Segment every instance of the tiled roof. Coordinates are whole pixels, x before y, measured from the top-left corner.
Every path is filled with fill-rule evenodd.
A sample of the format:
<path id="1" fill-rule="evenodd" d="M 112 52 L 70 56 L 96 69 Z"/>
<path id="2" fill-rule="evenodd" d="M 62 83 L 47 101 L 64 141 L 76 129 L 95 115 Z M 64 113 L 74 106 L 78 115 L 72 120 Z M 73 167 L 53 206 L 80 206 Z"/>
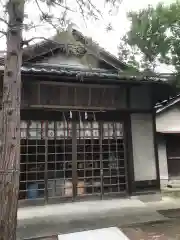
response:
<path id="1" fill-rule="evenodd" d="M 61 65 L 42 63 L 32 64 L 34 63 L 27 63 L 29 64 L 24 64 L 21 69 L 22 73 L 27 74 L 45 75 L 43 74 L 61 76 L 74 77 L 80 79 L 84 78 L 82 77 L 87 78 L 108 79 L 117 80 L 139 82 L 154 83 L 168 83 L 167 79 L 162 76 L 149 76 L 143 75 L 143 73 L 136 74 L 130 73 L 118 72 L 118 70 L 110 70 L 95 68 L 89 68 L 85 66 L 62 65 Z M 0 71 L 4 71 L 4 66 L 0 66 Z"/>
<path id="2" fill-rule="evenodd" d="M 139 75 L 131 74 L 126 74 L 122 72 L 118 73 L 116 70 L 112 71 L 104 69 L 91 69 L 87 67 L 88 68 L 66 65 L 59 65 L 39 64 L 27 64 L 23 66 L 22 65 L 21 71 L 22 69 L 22 73 L 47 74 L 47 75 L 51 74 L 54 75 L 71 77 L 82 78 L 89 78 L 87 77 L 104 79 L 123 80 L 132 80 L 141 81 L 149 83 L 154 82 L 167 82 L 163 79 L 165 78 L 155 77 L 151 76 L 147 77 L 140 74 Z"/>
<path id="3" fill-rule="evenodd" d="M 84 68 L 69 66 L 59 66 L 47 65 L 39 64 L 41 65 L 34 64 L 33 66 L 27 65 L 22 67 L 22 72 L 26 73 L 47 74 L 51 74 L 60 76 L 77 77 L 75 78 L 88 77 L 109 78 L 117 79 L 121 79 L 121 78 L 116 71 L 112 72 L 113 71 L 109 71 L 102 69 L 94 69 Z"/>
<path id="4" fill-rule="evenodd" d="M 165 100 L 157 104 L 155 108 L 156 108 L 156 113 L 160 113 L 172 106 L 180 102 L 180 94 L 177 95 L 173 97 L 171 97 L 167 100 Z"/>
<path id="5" fill-rule="evenodd" d="M 88 84 L 113 84 L 111 85 L 118 84 L 127 84 L 130 86 L 142 84 L 150 85 L 153 89 L 153 93 L 154 102 L 160 102 L 165 99 L 166 99 L 175 94 L 175 91 L 173 87 L 169 86 L 165 80 L 158 77 L 149 77 L 141 75 L 126 74 L 122 72 L 115 71 L 111 71 L 104 69 L 91 69 L 87 67 L 78 67 L 62 65 L 37 64 L 36 64 L 27 64 L 22 66 L 21 70 L 23 76 L 27 75 L 31 76 L 28 80 L 32 79 L 33 76 L 37 78 L 40 77 L 49 77 L 52 81 L 56 81 L 72 83 L 78 83 L 82 82 Z M 0 67 L 1 74 L 3 74 L 4 66 Z"/>

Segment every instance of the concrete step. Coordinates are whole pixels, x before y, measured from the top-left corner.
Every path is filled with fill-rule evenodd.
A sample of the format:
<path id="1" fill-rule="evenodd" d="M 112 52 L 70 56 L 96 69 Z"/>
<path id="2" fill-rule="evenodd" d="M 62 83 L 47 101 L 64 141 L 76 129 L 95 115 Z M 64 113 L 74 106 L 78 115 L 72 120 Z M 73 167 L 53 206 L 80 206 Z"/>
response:
<path id="1" fill-rule="evenodd" d="M 138 199 L 143 202 L 154 202 L 161 201 L 162 199 L 162 195 L 161 193 L 156 191 L 157 192 L 153 191 L 148 191 L 150 192 L 146 192 L 146 194 L 141 193 L 143 192 L 137 193 L 139 195 L 133 196 L 131 196 L 131 199 Z"/>
<path id="2" fill-rule="evenodd" d="M 149 223 L 160 222 L 165 222 L 170 220 L 157 212 L 151 210 L 150 212 L 139 212 L 138 210 L 132 214 L 128 213 L 123 213 L 119 212 L 118 217 L 117 215 L 113 216 L 112 214 L 107 214 L 106 216 L 97 218 L 97 215 L 95 218 L 87 219 L 88 216 L 84 216 L 84 219 L 80 220 L 76 220 L 65 222 L 60 221 L 58 218 L 52 219 L 45 218 L 44 220 L 40 219 L 33 219 L 31 223 L 27 224 L 23 224 L 23 222 L 18 222 L 17 235 L 17 240 L 32 238 L 37 238 L 41 236 L 50 236 L 54 234 L 64 234 L 83 231 L 87 231 L 89 230 L 105 228 L 117 226 L 127 226 L 135 224 Z"/>
<path id="3" fill-rule="evenodd" d="M 162 195 L 171 197 L 180 198 L 180 187 L 176 187 L 175 189 L 175 187 L 173 188 L 165 187 L 167 188 L 163 188 L 162 191 L 161 189 Z"/>
<path id="4" fill-rule="evenodd" d="M 174 206 L 172 200 L 168 201 L 148 202 L 143 202 L 137 199 L 130 199 L 115 199 L 99 201 L 83 202 L 70 203 L 58 204 L 42 206 L 37 206 L 22 208 L 18 209 L 18 218 L 17 239 L 24 239 L 32 237 L 46 236 L 50 236 L 54 234 L 65 234 L 71 232 L 75 232 L 88 230 L 97 229 L 116 226 L 121 226 L 140 223 L 150 222 L 165 221 L 169 220 L 169 219 L 158 213 L 157 209 L 166 207 L 169 203 L 171 207 Z M 159 207 L 158 203 L 163 206 Z"/>
<path id="5" fill-rule="evenodd" d="M 167 185 L 168 188 L 180 188 L 180 182 L 176 182 L 172 183 L 170 181 Z"/>

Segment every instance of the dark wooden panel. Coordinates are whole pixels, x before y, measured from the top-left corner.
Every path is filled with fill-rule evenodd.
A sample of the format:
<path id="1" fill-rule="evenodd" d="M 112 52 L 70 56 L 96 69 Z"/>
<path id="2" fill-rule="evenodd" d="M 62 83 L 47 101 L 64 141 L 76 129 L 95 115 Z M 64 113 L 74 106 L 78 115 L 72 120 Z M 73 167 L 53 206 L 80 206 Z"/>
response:
<path id="1" fill-rule="evenodd" d="M 86 106 L 91 105 L 91 93 L 89 88 L 79 87 L 75 87 L 74 89 L 75 95 L 75 99 L 74 104 L 78 106 Z"/>
<path id="2" fill-rule="evenodd" d="M 178 135 L 167 136 L 167 148 L 168 170 L 169 178 L 172 179 L 180 179 L 180 136 Z"/>
<path id="3" fill-rule="evenodd" d="M 135 181 L 134 184 L 134 193 L 138 194 L 139 192 L 139 194 L 153 191 L 160 191 L 159 186 L 159 181 L 157 180 L 146 180 L 142 181 Z"/>
<path id="4" fill-rule="evenodd" d="M 36 83 L 27 82 L 23 82 L 22 87 L 22 100 L 21 102 L 22 106 L 25 105 L 37 104 L 38 102 L 38 84 Z"/>
<path id="5" fill-rule="evenodd" d="M 52 85 L 40 85 L 40 104 L 43 105 L 59 105 L 60 103 L 60 88 L 57 87 Z"/>
<path id="6" fill-rule="evenodd" d="M 115 100 L 114 102 L 115 98 L 115 93 L 116 89 L 108 88 L 106 88 L 102 94 L 101 100 L 101 104 L 104 104 L 106 107 L 111 106 L 115 106 L 115 102 L 114 104 Z M 119 106 L 117 105 L 116 105 L 117 108 Z M 120 94 L 119 95 L 120 97 Z"/>
<path id="7" fill-rule="evenodd" d="M 126 89 L 122 88 L 114 87 L 114 88 L 106 86 L 107 87 L 87 86 L 67 86 L 63 85 L 56 84 L 58 85 L 47 83 L 49 84 L 30 82 L 23 83 L 22 98 L 22 106 L 33 106 L 37 105 L 41 106 L 64 107 L 64 106 L 68 108 L 74 107 L 95 108 L 101 108 L 106 109 L 110 108 L 119 109 L 126 109 Z"/>
<path id="8" fill-rule="evenodd" d="M 66 88 L 68 87 L 66 86 L 58 86 L 59 90 L 60 90 L 60 94 L 59 99 L 60 100 L 59 104 L 62 106 L 67 106 L 68 104 L 66 103 L 73 104 L 74 99 L 73 98 L 73 94 L 74 90 L 73 92 L 73 87 Z"/>
<path id="9" fill-rule="evenodd" d="M 180 159 L 180 136 L 178 135 L 171 135 L 173 136 L 168 136 L 167 139 L 167 152 L 168 158 L 173 158 L 173 157 L 177 158 L 178 156 Z"/>
<path id="10" fill-rule="evenodd" d="M 152 109 L 152 99 L 151 88 L 148 86 L 143 85 L 141 86 L 133 86 L 130 90 L 130 105 L 131 109 Z"/>
<path id="11" fill-rule="evenodd" d="M 0 110 L 2 106 L 3 90 L 3 80 L 4 79 L 0 78 Z"/>
<path id="12" fill-rule="evenodd" d="M 169 179 L 176 179 L 180 180 L 180 156 L 179 158 L 169 159 L 168 160 L 168 169 Z"/>
<path id="13" fill-rule="evenodd" d="M 102 100 L 103 96 L 103 91 L 107 90 L 105 89 L 97 88 L 93 87 L 95 88 L 91 88 L 91 104 L 92 106 L 96 106 L 98 107 L 104 105 L 102 106 L 106 106 L 104 102 Z M 101 103 L 103 102 L 103 104 Z M 110 107 L 110 104 L 109 105 Z"/>

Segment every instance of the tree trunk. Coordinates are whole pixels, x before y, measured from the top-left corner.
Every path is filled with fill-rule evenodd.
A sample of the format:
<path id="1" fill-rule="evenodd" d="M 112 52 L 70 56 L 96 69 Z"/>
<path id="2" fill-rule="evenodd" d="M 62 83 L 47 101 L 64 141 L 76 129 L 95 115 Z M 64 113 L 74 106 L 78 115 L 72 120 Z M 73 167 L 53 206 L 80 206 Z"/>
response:
<path id="1" fill-rule="evenodd" d="M 0 240 L 16 240 L 17 211 L 18 204 L 19 184 L 20 158 L 20 114 L 21 92 L 21 76 L 22 54 L 22 29 L 24 17 L 24 0 L 9 0 L 7 8 L 9 16 L 9 21 L 7 35 L 7 52 L 5 64 L 3 88 L 2 111 L 1 121 L 0 150 Z"/>

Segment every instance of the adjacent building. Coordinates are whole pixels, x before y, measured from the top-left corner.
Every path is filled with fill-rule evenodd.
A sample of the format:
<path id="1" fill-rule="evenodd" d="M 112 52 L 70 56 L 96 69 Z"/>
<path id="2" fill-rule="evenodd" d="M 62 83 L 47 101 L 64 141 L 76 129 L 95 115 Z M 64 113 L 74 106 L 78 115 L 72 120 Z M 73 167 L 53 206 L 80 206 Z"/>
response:
<path id="1" fill-rule="evenodd" d="M 160 171 L 160 175 L 162 186 L 167 186 L 167 185 L 169 181 L 173 182 L 175 180 L 180 180 L 180 95 L 175 96 L 177 97 L 172 98 L 168 101 L 166 101 L 162 102 L 160 106 L 157 108 L 156 123 L 157 129 L 158 145 L 159 159 Z"/>

